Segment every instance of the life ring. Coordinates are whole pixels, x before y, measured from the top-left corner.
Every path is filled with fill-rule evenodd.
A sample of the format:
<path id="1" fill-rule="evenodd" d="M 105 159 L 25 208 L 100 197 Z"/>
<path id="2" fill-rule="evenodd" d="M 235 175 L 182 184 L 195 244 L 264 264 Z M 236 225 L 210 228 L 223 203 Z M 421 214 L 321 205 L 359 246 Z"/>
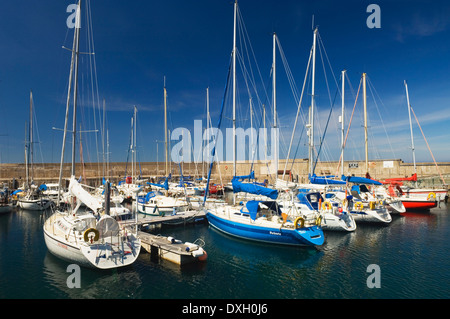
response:
<path id="1" fill-rule="evenodd" d="M 332 206 L 330 202 L 328 201 L 326 201 L 322 203 L 322 209 L 325 210 L 331 210 L 332 208 Z"/>
<path id="2" fill-rule="evenodd" d="M 363 210 L 363 206 L 362 202 L 356 202 L 354 205 L 355 210 Z"/>
<path id="3" fill-rule="evenodd" d="M 305 219 L 302 217 L 297 217 L 294 222 L 294 229 L 296 229 L 296 230 L 300 228 L 303 228 L 304 226 Z M 298 227 L 298 223 L 300 222 L 300 227 Z"/>
<path id="4" fill-rule="evenodd" d="M 93 228 L 90 228 L 86 230 L 83 235 L 84 239 L 85 242 L 89 242 L 91 243 L 98 240 L 99 238 L 99 232 L 97 229 Z"/>
<path id="5" fill-rule="evenodd" d="M 321 225 L 322 217 L 323 216 L 319 215 L 316 220 L 316 225 L 319 226 Z"/>
<path id="6" fill-rule="evenodd" d="M 434 192 L 430 192 L 427 197 L 427 200 L 435 200 L 436 198 L 436 194 Z"/>

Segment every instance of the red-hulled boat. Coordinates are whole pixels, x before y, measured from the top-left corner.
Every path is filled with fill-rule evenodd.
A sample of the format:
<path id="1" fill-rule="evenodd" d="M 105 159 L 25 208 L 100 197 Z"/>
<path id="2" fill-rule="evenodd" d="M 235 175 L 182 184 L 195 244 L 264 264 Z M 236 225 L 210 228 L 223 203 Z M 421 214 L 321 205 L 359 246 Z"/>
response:
<path id="1" fill-rule="evenodd" d="M 438 199 L 435 193 L 431 192 L 427 194 L 422 195 L 417 195 L 405 194 L 401 188 L 399 182 L 391 181 L 388 188 L 389 195 L 398 199 L 401 200 L 406 210 L 428 210 L 432 208 L 437 207 Z"/>
<path id="2" fill-rule="evenodd" d="M 437 207 L 437 201 L 435 200 L 433 201 L 424 199 L 406 198 L 400 198 L 403 204 L 407 211 L 410 210 L 427 210 L 432 208 Z"/>
<path id="3" fill-rule="evenodd" d="M 396 178 L 386 179 L 384 183 L 394 184 L 400 186 L 402 193 L 408 196 L 416 197 L 416 196 L 428 198 L 429 197 L 434 197 L 438 201 L 444 201 L 448 195 L 448 189 L 444 188 L 437 189 L 433 188 L 413 188 L 402 184 L 404 181 L 415 182 L 417 181 L 417 175 L 416 173 L 411 176 L 404 178 Z"/>

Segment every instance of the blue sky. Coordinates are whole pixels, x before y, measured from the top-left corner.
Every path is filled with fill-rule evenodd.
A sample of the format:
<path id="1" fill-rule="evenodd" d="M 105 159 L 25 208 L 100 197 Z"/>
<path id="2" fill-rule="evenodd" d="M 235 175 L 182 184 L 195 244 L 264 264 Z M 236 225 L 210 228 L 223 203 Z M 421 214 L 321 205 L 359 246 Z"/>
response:
<path id="1" fill-rule="evenodd" d="M 313 37 L 312 18 L 318 27 L 324 50 L 320 52 L 327 67 L 325 78 L 319 53 L 317 57 L 316 72 L 317 136 L 321 136 L 337 89 L 328 61 L 338 82 L 341 70 L 346 69 L 349 81 L 346 85 L 346 124 L 356 99 L 348 85 L 356 93 L 362 73 L 366 71 L 370 83 L 368 91 L 370 158 L 399 158 L 411 163 L 409 122 L 403 81 L 407 79 L 411 103 L 437 161 L 450 161 L 450 132 L 446 129 L 450 115 L 450 17 L 450 3 L 446 1 L 360 1 L 240 0 L 239 7 L 259 68 L 263 85 L 271 95 L 272 33 L 276 32 L 299 91 L 302 86 Z M 231 0 L 165 1 L 138 1 L 99 0 L 90 2 L 98 93 L 94 101 L 105 101 L 109 134 L 111 161 L 126 161 L 130 135 L 130 121 L 135 104 L 138 110 L 138 148 L 140 161 L 156 161 L 156 141 L 164 140 L 163 121 L 163 87 L 165 76 L 168 93 L 169 128 L 185 127 L 192 130 L 195 120 L 205 119 L 206 103 L 206 88 L 209 87 L 212 122 L 216 126 L 227 74 L 233 38 L 233 4 Z M 63 134 L 51 127 L 63 128 L 70 59 L 70 52 L 61 48 L 72 46 L 73 29 L 68 29 L 66 21 L 70 14 L 65 10 L 73 1 L 52 0 L 3 2 L 0 9 L 0 162 L 24 162 L 25 123 L 29 117 L 29 94 L 32 89 L 38 141 L 35 145 L 35 162 L 59 162 Z M 297 108 L 287 81 L 282 62 L 277 52 L 277 99 L 279 124 L 282 134 L 281 157 L 286 154 Z M 79 113 L 78 118 L 83 130 L 101 129 L 97 103 L 95 126 L 93 114 L 90 60 L 87 54 L 80 57 Z M 359 97 L 349 135 L 345 159 L 364 160 L 364 145 L 362 131 L 362 103 Z M 321 160 L 337 160 L 339 156 L 339 136 L 337 119 L 341 106 L 340 95 L 334 103 Z M 413 119 L 417 161 L 433 161 L 420 131 Z M 82 134 L 84 161 L 98 161 L 94 133 Z M 381 29 L 371 29 L 366 26 L 367 6 L 371 3 L 379 4 L 381 11 Z M 238 126 L 249 127 L 248 102 L 240 106 Z M 80 51 L 88 52 L 86 41 L 87 25 L 82 21 Z M 307 158 L 307 149 L 301 140 L 297 158 Z M 302 109 L 306 111 L 311 99 L 308 91 Z M 300 121 L 295 140 L 296 146 L 304 123 Z M 163 161 L 163 144 L 160 143 L 158 158 Z M 231 127 L 230 121 L 225 120 L 222 127 Z M 86 4 L 83 0 L 83 18 Z M 247 90 L 242 86 L 239 92 Z"/>

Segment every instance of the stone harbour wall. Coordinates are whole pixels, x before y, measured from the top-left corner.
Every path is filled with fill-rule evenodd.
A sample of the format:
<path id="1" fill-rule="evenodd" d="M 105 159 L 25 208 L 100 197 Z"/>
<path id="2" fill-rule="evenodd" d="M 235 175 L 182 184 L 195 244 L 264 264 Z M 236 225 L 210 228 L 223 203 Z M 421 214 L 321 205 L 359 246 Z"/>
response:
<path id="1" fill-rule="evenodd" d="M 83 177 L 86 184 L 96 186 L 100 184 L 105 171 L 109 172 L 105 177 L 116 183 L 126 175 L 132 175 L 131 164 L 116 162 L 104 167 L 102 163 L 94 163 L 76 164 L 75 172 L 76 177 Z M 382 180 L 387 178 L 408 177 L 414 173 L 414 167 L 412 163 L 405 163 L 400 159 L 368 161 L 369 173 L 372 178 Z M 444 162 L 438 163 L 438 167 L 432 162 L 416 163 L 418 178 L 422 186 L 431 186 L 442 187 L 442 177 L 448 186 L 450 180 L 450 162 Z M 60 163 L 47 163 L 45 164 L 34 164 L 33 169 L 29 168 L 29 175 L 34 177 L 35 184 L 57 182 L 59 177 Z M 260 162 L 254 163 L 238 161 L 236 167 L 236 175 L 247 175 L 253 167 L 257 181 L 270 180 L 271 173 L 275 172 L 276 166 L 272 163 L 266 163 Z M 0 183 L 7 183 L 11 188 L 13 179 L 21 186 L 26 180 L 26 168 L 24 163 L 12 164 L 2 163 L 0 167 Z M 179 165 L 175 163 L 169 163 L 169 171 L 175 177 L 180 176 L 180 165 L 184 176 L 207 177 L 208 167 L 207 163 L 184 163 Z M 287 162 L 285 179 L 301 182 L 307 182 L 309 167 L 307 159 L 298 159 L 293 162 L 291 160 Z M 165 163 L 145 162 L 136 165 L 136 170 L 143 178 L 157 178 L 165 175 Z M 222 162 L 213 168 L 211 178 L 214 183 L 226 183 L 230 181 L 233 175 L 233 162 Z M 366 166 L 365 161 L 344 161 L 344 175 L 366 176 Z M 338 162 L 319 162 L 315 169 L 316 175 L 341 175 L 341 171 L 338 167 Z M 71 164 L 66 163 L 63 169 L 63 179 L 70 178 Z M 279 179 L 282 177 L 285 166 L 285 160 L 280 160 L 278 166 Z"/>

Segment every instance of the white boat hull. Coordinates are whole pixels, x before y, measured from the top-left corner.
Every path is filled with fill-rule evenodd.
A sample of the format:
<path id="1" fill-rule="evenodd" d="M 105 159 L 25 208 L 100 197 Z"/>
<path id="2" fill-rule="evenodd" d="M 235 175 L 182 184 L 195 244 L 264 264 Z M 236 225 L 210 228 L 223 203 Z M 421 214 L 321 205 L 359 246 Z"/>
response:
<path id="1" fill-rule="evenodd" d="M 356 223 L 352 215 L 347 214 L 347 216 L 343 215 L 340 217 L 331 213 L 326 213 L 322 214 L 322 220 L 321 225 L 324 231 L 352 231 L 356 230 Z"/>
<path id="2" fill-rule="evenodd" d="M 150 215 L 159 215 L 174 214 L 185 211 L 189 206 L 185 200 L 177 198 L 159 195 L 151 197 L 146 201 L 143 197 L 139 197 L 137 201 L 137 208 L 138 212 L 143 214 Z"/>
<path id="3" fill-rule="evenodd" d="M 46 245 L 50 253 L 57 257 L 70 263 L 89 268 L 106 269 L 111 269 L 131 265 L 137 258 L 139 254 L 141 246 L 141 241 L 137 238 L 135 234 L 130 232 L 126 234 L 120 233 L 116 235 L 106 235 L 91 243 L 85 241 L 82 235 L 77 235 L 75 229 L 75 223 L 67 223 L 71 218 L 76 219 L 76 215 L 72 217 L 57 213 L 48 218 L 44 224 L 44 237 Z M 109 216 L 105 218 L 114 221 L 109 223 L 112 231 L 116 227 L 114 219 Z M 66 232 L 62 234 L 59 227 L 66 221 L 64 228 Z M 105 217 L 104 215 L 97 224 L 97 228 Z"/>
<path id="4" fill-rule="evenodd" d="M 51 205 L 52 201 L 48 199 L 29 200 L 23 199 L 19 199 L 18 202 L 19 207 L 26 210 L 41 211 L 48 209 Z"/>
<path id="5" fill-rule="evenodd" d="M 431 195 L 429 194 L 434 194 L 434 198 L 438 201 L 444 201 L 446 197 L 447 195 L 448 197 L 448 190 L 444 189 L 439 189 L 425 188 L 427 189 L 415 188 L 401 187 L 404 194 L 408 197 L 414 197 L 412 198 L 418 197 L 427 198 Z"/>
<path id="6" fill-rule="evenodd" d="M 356 222 L 381 223 L 389 223 L 393 220 L 387 209 L 378 209 L 374 210 L 366 209 L 368 210 L 356 211 L 351 211 L 350 215 L 351 214 Z"/>
<path id="7" fill-rule="evenodd" d="M 405 213 L 406 211 L 406 209 L 402 202 L 399 200 L 397 201 L 393 201 L 391 202 L 386 205 L 388 209 L 391 214 L 398 214 Z"/>
<path id="8" fill-rule="evenodd" d="M 183 212 L 185 211 L 187 206 L 161 206 L 149 204 L 145 204 L 139 203 L 137 205 L 138 212 L 142 214 L 149 215 L 157 216 L 162 215 L 168 215 L 175 214 L 179 212 Z"/>
<path id="9" fill-rule="evenodd" d="M 91 264 L 88 260 L 83 254 L 80 249 L 80 247 L 73 246 L 66 241 L 57 239 L 57 238 L 50 235 L 44 228 L 44 237 L 46 245 L 50 253 L 59 258 L 68 262 L 76 264 L 80 266 L 86 267 L 93 268 Z"/>

